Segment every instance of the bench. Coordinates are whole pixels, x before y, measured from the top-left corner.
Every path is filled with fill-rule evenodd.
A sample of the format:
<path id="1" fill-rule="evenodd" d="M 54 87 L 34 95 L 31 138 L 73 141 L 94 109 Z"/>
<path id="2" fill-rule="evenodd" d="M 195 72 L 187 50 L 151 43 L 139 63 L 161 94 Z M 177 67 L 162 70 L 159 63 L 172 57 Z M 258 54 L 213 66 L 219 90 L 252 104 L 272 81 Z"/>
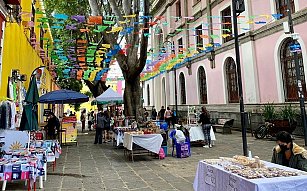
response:
<path id="1" fill-rule="evenodd" d="M 221 118 L 217 119 L 215 124 L 212 124 L 213 130 L 214 128 L 216 132 L 216 129 L 220 129 L 223 131 L 220 133 L 225 134 L 230 134 L 232 133 L 231 130 L 232 127 L 234 122 L 234 119 L 226 119 Z"/>

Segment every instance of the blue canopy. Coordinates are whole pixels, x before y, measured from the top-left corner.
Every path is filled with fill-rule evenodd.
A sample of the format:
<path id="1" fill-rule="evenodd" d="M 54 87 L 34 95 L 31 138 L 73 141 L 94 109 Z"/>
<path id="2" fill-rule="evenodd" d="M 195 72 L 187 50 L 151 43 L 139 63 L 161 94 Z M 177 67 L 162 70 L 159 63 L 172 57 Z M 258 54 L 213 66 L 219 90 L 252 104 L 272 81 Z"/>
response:
<path id="1" fill-rule="evenodd" d="M 38 102 L 41 103 L 46 103 L 59 104 L 63 104 L 78 103 L 87 102 L 89 99 L 89 97 L 81 93 L 75 91 L 62 89 L 63 90 L 56 90 L 45 94 L 39 98 Z"/>

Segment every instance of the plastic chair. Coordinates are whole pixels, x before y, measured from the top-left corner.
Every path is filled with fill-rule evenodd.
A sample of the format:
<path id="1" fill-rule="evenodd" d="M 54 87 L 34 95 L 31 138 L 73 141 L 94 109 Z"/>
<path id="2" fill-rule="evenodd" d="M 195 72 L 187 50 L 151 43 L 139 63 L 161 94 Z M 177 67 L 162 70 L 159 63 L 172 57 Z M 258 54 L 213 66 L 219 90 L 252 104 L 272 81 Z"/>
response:
<path id="1" fill-rule="evenodd" d="M 191 156 L 190 145 L 190 141 L 189 137 L 187 137 L 184 143 L 177 143 L 177 139 L 175 138 L 176 132 L 176 130 L 172 130 L 169 135 L 169 136 L 172 140 L 172 156 L 174 156 L 174 151 L 176 146 L 176 154 L 177 158 L 181 158 Z M 182 154 L 182 149 L 188 152 L 188 156 L 187 156 L 184 154 Z"/>

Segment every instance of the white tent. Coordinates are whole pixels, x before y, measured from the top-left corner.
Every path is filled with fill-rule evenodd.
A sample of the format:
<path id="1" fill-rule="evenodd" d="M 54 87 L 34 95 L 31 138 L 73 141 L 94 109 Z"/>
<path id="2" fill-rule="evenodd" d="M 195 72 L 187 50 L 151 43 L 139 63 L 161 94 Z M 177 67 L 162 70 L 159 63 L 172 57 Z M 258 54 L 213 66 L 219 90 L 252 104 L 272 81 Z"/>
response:
<path id="1" fill-rule="evenodd" d="M 116 92 L 111 88 L 108 88 L 108 89 L 94 100 L 94 102 L 105 104 L 115 102 L 122 103 L 123 101 L 123 96 Z"/>

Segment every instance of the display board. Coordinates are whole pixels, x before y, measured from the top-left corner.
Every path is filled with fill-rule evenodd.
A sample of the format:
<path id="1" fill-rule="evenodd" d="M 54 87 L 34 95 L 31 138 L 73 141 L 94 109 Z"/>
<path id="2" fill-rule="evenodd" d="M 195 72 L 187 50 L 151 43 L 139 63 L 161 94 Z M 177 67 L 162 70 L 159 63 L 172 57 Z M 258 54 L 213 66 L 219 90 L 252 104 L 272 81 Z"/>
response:
<path id="1" fill-rule="evenodd" d="M 75 116 L 70 116 L 68 117 L 64 117 L 62 121 L 62 130 L 65 130 L 62 133 L 62 143 L 66 144 L 67 143 L 76 143 L 77 141 L 77 131 L 76 126 L 77 120 Z"/>

